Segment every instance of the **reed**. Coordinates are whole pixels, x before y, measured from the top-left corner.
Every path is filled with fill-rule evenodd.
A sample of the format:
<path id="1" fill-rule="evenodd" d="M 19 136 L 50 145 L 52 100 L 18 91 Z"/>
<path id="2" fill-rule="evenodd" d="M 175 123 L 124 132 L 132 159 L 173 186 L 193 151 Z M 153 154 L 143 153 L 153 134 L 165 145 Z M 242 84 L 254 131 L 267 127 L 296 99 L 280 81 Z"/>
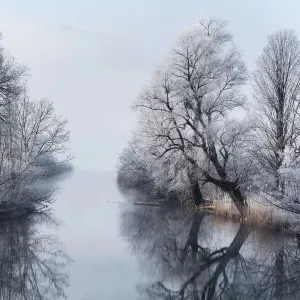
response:
<path id="1" fill-rule="evenodd" d="M 299 221 L 297 217 L 283 210 L 269 204 L 265 203 L 259 198 L 249 198 L 248 201 L 249 209 L 249 213 L 246 220 L 247 223 L 276 230 L 285 230 L 298 231 Z M 214 214 L 219 215 L 236 220 L 240 220 L 240 215 L 234 204 L 233 204 L 231 199 L 225 196 L 223 199 L 213 200 L 213 206 Z"/>

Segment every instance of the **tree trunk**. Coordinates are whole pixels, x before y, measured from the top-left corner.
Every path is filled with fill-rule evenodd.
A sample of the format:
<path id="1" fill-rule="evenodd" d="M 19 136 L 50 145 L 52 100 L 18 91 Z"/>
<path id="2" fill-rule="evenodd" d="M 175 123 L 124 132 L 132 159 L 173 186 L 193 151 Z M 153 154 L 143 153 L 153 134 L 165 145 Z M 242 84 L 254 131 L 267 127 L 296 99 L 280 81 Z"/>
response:
<path id="1" fill-rule="evenodd" d="M 300 250 L 300 233 L 299 230 L 296 234 L 296 238 L 298 249 L 299 252 Z"/>
<path id="2" fill-rule="evenodd" d="M 230 260 L 238 256 L 241 248 L 246 241 L 252 230 L 250 227 L 246 226 L 243 224 L 241 224 L 239 229 L 237 232 L 235 237 L 228 248 L 226 252 L 222 257 L 218 265 L 209 281 L 207 282 L 205 288 L 204 286 L 204 291 L 207 292 L 202 299 L 212 299 L 214 298 L 217 285 L 220 274 L 226 274 L 226 267 Z"/>
<path id="3" fill-rule="evenodd" d="M 282 245 L 279 250 L 278 250 L 276 254 L 275 267 L 275 280 L 276 284 L 275 285 L 275 289 L 274 293 L 275 299 L 282 299 L 284 295 L 284 250 Z"/>
<path id="4" fill-rule="evenodd" d="M 204 203 L 203 195 L 202 194 L 195 170 L 196 168 L 197 167 L 193 165 L 192 170 L 191 168 L 188 172 L 188 176 L 190 183 L 190 184 L 192 191 L 193 199 L 196 206 L 200 206 L 199 205 Z"/>
<path id="5" fill-rule="evenodd" d="M 228 180 L 218 179 L 212 177 L 208 174 L 206 174 L 205 173 L 207 182 L 210 182 L 214 184 L 220 188 L 230 196 L 238 210 L 242 217 L 245 218 L 249 212 L 248 205 L 246 198 L 241 191 L 239 186 L 234 182 Z"/>
<path id="6" fill-rule="evenodd" d="M 204 202 L 203 196 L 200 189 L 199 183 L 197 180 L 193 185 L 193 197 L 195 205 L 198 206 L 201 204 L 205 203 Z"/>
<path id="7" fill-rule="evenodd" d="M 193 219 L 191 227 L 188 238 L 185 245 L 184 249 L 183 249 L 180 261 L 183 264 L 187 257 L 188 253 L 188 249 L 190 248 L 192 253 L 192 256 L 195 257 L 199 249 L 198 242 L 198 236 L 200 229 L 201 224 L 205 215 L 206 214 L 200 213 L 198 212 L 200 211 L 195 211 L 193 215 Z"/>
<path id="8" fill-rule="evenodd" d="M 227 194 L 228 193 L 232 199 L 236 207 L 240 213 L 243 218 L 244 218 L 248 215 L 249 211 L 248 203 L 247 203 L 246 199 L 240 190 L 240 188 L 238 187 L 233 187 L 232 189 L 228 190 Z"/>

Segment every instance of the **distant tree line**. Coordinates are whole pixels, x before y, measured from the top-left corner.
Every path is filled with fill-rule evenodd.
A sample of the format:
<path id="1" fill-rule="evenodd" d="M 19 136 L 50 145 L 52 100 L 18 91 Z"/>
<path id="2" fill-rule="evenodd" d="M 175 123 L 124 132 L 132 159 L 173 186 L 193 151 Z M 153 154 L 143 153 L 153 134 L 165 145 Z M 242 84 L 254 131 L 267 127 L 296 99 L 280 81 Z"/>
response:
<path id="1" fill-rule="evenodd" d="M 70 157 L 65 155 L 70 134 L 66 128 L 67 120 L 55 114 L 53 102 L 47 99 L 43 99 L 36 101 L 32 100 L 28 93 L 27 84 L 29 73 L 27 68 L 18 64 L 13 57 L 8 54 L 0 44 L 0 192 L 1 196 L 0 205 L 0 214 L 4 214 L 9 211 L 21 209 L 28 207 L 33 208 L 32 204 L 39 201 L 26 197 L 28 204 L 21 195 L 25 192 L 25 187 L 32 189 L 37 180 L 48 178 L 70 168 L 67 162 Z"/>
<path id="2" fill-rule="evenodd" d="M 300 111 L 300 43 L 295 32 L 288 29 L 281 29 L 271 34 L 268 38 L 267 43 L 256 63 L 256 71 L 248 73 L 240 51 L 233 42 L 232 36 L 227 29 L 227 23 L 216 18 L 203 19 L 194 27 L 179 37 L 165 63 L 157 68 L 150 83 L 143 89 L 132 107 L 137 111 L 138 123 L 130 141 L 120 156 L 118 171 L 118 181 L 121 188 L 147 191 L 151 197 L 178 202 L 193 200 L 197 206 L 212 197 L 212 191 L 229 196 L 242 216 L 247 215 L 249 197 L 258 196 L 294 212 L 298 210 L 299 199 Z M 248 100 L 243 91 L 248 84 L 253 96 Z"/>

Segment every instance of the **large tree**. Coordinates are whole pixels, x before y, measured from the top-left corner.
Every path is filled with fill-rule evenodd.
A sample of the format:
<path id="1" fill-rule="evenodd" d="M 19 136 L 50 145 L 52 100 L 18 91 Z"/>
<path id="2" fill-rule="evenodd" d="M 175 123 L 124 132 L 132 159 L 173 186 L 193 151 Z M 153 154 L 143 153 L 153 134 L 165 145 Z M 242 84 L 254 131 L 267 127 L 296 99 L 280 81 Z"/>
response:
<path id="1" fill-rule="evenodd" d="M 233 45 L 231 36 L 226 29 L 226 23 L 216 19 L 202 20 L 194 29 L 182 35 L 175 46 L 171 57 L 167 64 L 159 69 L 152 82 L 142 93 L 136 104 L 137 109 L 141 112 L 145 132 L 148 137 L 147 144 L 156 149 L 153 151 L 157 157 L 171 160 L 174 153 L 180 153 L 192 167 L 199 180 L 215 184 L 228 194 L 233 200 L 240 213 L 244 216 L 247 206 L 246 199 L 241 188 L 246 178 L 248 162 L 244 156 L 242 165 L 240 156 L 244 149 L 248 128 L 237 122 L 229 119 L 229 115 L 237 108 L 242 107 L 245 102 L 245 97 L 240 92 L 241 87 L 246 83 L 247 73 L 239 51 Z"/>
<path id="2" fill-rule="evenodd" d="M 283 184 L 280 179 L 280 175 L 279 171 L 283 164 L 287 154 L 292 156 L 292 160 L 296 159 L 299 154 L 300 121 L 299 117 L 300 109 L 300 43 L 294 31 L 285 29 L 274 32 L 269 36 L 267 44 L 257 62 L 257 68 L 253 75 L 253 92 L 256 102 L 256 116 L 255 120 L 257 139 L 256 155 L 260 163 L 266 172 L 270 174 L 277 186 L 282 188 Z"/>

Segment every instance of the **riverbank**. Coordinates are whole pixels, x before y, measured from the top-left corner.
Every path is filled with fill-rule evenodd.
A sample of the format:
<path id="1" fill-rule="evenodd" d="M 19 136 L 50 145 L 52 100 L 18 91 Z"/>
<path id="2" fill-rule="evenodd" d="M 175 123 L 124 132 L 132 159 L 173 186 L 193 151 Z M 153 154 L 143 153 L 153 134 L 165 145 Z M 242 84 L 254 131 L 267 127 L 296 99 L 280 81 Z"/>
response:
<path id="1" fill-rule="evenodd" d="M 287 232 L 296 233 L 300 231 L 300 216 L 291 213 L 267 203 L 260 199 L 250 198 L 248 200 L 249 209 L 249 213 L 245 222 L 249 224 L 261 227 L 278 231 L 282 231 Z M 232 200 L 227 197 L 221 200 L 213 200 L 213 213 L 216 215 L 231 219 L 236 221 L 240 221 L 241 217 Z"/>

